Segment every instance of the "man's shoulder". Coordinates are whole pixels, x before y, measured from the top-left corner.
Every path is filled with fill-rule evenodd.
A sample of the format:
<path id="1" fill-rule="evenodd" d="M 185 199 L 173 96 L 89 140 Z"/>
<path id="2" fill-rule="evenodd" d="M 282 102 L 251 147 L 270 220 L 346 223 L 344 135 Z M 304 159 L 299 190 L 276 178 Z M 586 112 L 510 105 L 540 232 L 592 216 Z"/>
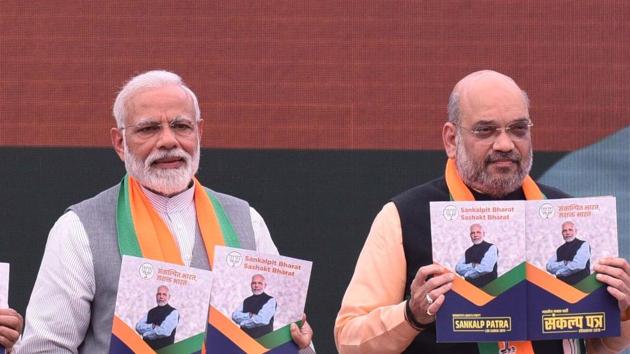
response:
<path id="1" fill-rule="evenodd" d="M 66 211 L 70 210 L 75 211 L 82 209 L 92 209 L 112 205 L 116 205 L 119 192 L 120 185 L 117 184 L 93 196 L 82 201 L 72 205 L 67 208 Z"/>
<path id="2" fill-rule="evenodd" d="M 402 192 L 392 198 L 392 200 L 397 206 L 407 204 L 416 204 L 420 202 L 441 201 L 449 199 L 448 189 L 444 178 L 440 177 Z"/>
<path id="3" fill-rule="evenodd" d="M 222 205 L 226 206 L 227 205 L 232 205 L 245 206 L 249 207 L 249 203 L 245 200 L 235 196 L 228 194 L 220 192 L 218 192 L 208 187 L 204 186 L 205 190 L 210 193 L 218 199 Z"/>

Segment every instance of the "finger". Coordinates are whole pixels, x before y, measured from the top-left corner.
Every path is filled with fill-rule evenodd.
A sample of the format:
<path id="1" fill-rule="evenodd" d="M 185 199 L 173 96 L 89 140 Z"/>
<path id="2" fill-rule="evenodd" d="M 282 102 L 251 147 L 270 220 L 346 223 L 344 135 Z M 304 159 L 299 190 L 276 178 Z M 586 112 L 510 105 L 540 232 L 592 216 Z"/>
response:
<path id="1" fill-rule="evenodd" d="M 598 264 L 593 268 L 597 273 L 604 274 L 623 280 L 625 282 L 630 282 L 630 274 L 625 271 L 622 265 L 618 266 L 610 265 L 610 262 L 605 264 Z"/>
<path id="2" fill-rule="evenodd" d="M 445 299 L 445 294 L 452 289 L 452 283 L 447 283 L 431 292 L 430 296 L 435 299 L 432 304 L 428 305 L 428 311 L 435 315 L 441 306 Z"/>
<path id="3" fill-rule="evenodd" d="M 627 320 L 628 312 L 629 308 L 630 310 L 630 300 L 628 297 L 628 295 L 612 287 L 607 287 L 607 289 L 608 293 L 614 297 L 618 302 L 618 306 L 621 313 L 622 319 L 623 320 Z"/>
<path id="4" fill-rule="evenodd" d="M 625 303 L 627 308 L 627 306 L 630 302 L 628 298 L 628 295 L 617 289 L 613 287 L 609 286 L 607 289 L 608 293 L 612 295 L 615 299 L 617 299 L 619 303 Z"/>
<path id="5" fill-rule="evenodd" d="M 23 320 L 21 315 L 15 311 L 11 309 L 4 309 L 0 314 L 0 327 L 5 326 L 3 327 L 8 327 L 14 330 L 21 332 Z"/>
<path id="6" fill-rule="evenodd" d="M 308 322 L 303 322 L 303 325 L 300 330 L 303 334 L 307 334 L 312 336 L 313 332 L 312 328 L 311 327 Z M 309 342 L 308 340 L 307 344 L 310 344 L 310 338 L 309 336 Z"/>
<path id="7" fill-rule="evenodd" d="M 428 294 L 432 299 L 436 299 L 447 292 L 452 289 L 453 284 L 452 282 L 448 282 L 430 291 Z"/>
<path id="8" fill-rule="evenodd" d="M 621 279 L 608 273 L 600 273 L 596 275 L 596 279 L 601 282 L 617 289 L 630 295 L 630 287 L 629 282 L 625 279 Z"/>
<path id="9" fill-rule="evenodd" d="M 434 316 L 437 311 L 441 306 L 445 298 L 444 294 L 452 288 L 452 283 L 450 282 L 445 284 L 440 287 L 435 289 L 427 294 L 431 299 L 430 303 L 426 297 L 423 301 L 419 301 L 415 306 L 410 303 L 411 309 L 414 316 L 418 322 L 425 324 L 430 323 L 434 321 Z"/>
<path id="10" fill-rule="evenodd" d="M 294 338 L 298 336 L 299 336 L 299 328 L 297 324 L 295 323 L 291 323 L 290 328 L 290 332 L 292 337 Z"/>
<path id="11" fill-rule="evenodd" d="M 416 273 L 414 280 L 419 281 L 419 286 L 426 281 L 427 277 L 432 276 L 438 275 L 449 271 L 447 269 L 437 264 L 432 264 L 426 266 L 420 267 Z"/>
<path id="12" fill-rule="evenodd" d="M 414 301 L 422 300 L 423 299 L 428 300 L 425 295 L 429 295 L 430 298 L 433 299 L 449 289 L 450 287 L 442 292 L 434 292 L 435 290 L 444 286 L 447 284 L 451 284 L 454 279 L 454 274 L 449 272 L 432 278 L 426 282 L 424 286 L 420 288 L 420 291 L 418 291 L 418 294 L 412 294 L 416 296 L 415 297 Z"/>
<path id="13" fill-rule="evenodd" d="M 428 311 L 434 315 L 435 316 L 441 307 L 445 300 L 445 296 L 443 295 L 439 295 L 441 296 L 437 297 L 433 304 L 430 305 L 428 309 Z"/>
<path id="14" fill-rule="evenodd" d="M 623 269 L 627 274 L 630 274 L 630 265 L 626 259 L 618 257 L 607 257 L 599 259 L 597 263 L 602 265 L 606 265 Z"/>
<path id="15" fill-rule="evenodd" d="M 421 290 L 424 290 L 424 293 L 428 292 L 435 288 L 442 286 L 444 284 L 452 282 L 454 278 L 454 274 L 451 272 L 447 272 L 443 273 L 439 273 L 440 275 L 435 276 L 430 279 L 425 281 L 417 280 L 421 278 L 415 278 L 412 283 L 411 287 L 411 291 L 412 297 L 417 294 L 420 297 L 424 297 L 424 296 Z"/>
<path id="16" fill-rule="evenodd" d="M 445 284 L 450 283 L 454 280 L 454 274 L 450 272 L 448 272 L 434 277 L 430 279 L 425 283 L 428 289 L 434 289 L 439 287 Z"/>
<path id="17" fill-rule="evenodd" d="M 15 343 L 18 339 L 20 333 L 16 330 L 12 328 L 1 326 L 0 327 L 0 345 L 6 348 L 11 348 Z"/>
<path id="18" fill-rule="evenodd" d="M 301 349 L 305 348 L 310 344 L 312 336 L 312 331 L 308 325 L 306 324 L 300 328 L 293 322 L 290 327 L 290 331 L 292 339 L 297 345 Z"/>
<path id="19" fill-rule="evenodd" d="M 450 290 L 450 285 L 446 288 L 440 291 L 434 293 L 433 291 L 447 284 L 451 284 L 454 278 L 454 273 L 448 272 L 434 277 L 427 281 L 424 285 L 411 289 L 410 306 L 413 314 L 418 318 L 418 316 L 426 312 L 426 307 L 432 302 L 434 298 L 447 291 Z M 430 302 L 427 296 L 428 296 L 431 300 Z"/>

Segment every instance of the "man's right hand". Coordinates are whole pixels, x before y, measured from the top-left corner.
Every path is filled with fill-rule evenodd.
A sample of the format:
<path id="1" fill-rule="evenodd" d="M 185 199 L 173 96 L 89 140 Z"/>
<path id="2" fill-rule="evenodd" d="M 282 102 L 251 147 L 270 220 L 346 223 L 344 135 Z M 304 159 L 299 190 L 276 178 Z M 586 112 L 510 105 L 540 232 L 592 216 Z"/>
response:
<path id="1" fill-rule="evenodd" d="M 310 345 L 312 340 L 313 335 L 313 331 L 312 329 L 306 320 L 306 316 L 304 313 L 301 320 L 303 325 L 300 327 L 295 323 L 291 323 L 290 330 L 291 336 L 293 340 L 297 345 L 300 349 L 304 349 Z"/>
<path id="2" fill-rule="evenodd" d="M 10 350 L 17 341 L 19 337 L 22 332 L 23 326 L 23 317 L 13 309 L 0 309 L 0 345 Z"/>
<path id="3" fill-rule="evenodd" d="M 435 315 L 442 305 L 445 297 L 444 294 L 451 289 L 454 274 L 449 271 L 445 268 L 436 264 L 420 267 L 411 285 L 411 296 L 409 300 L 409 305 L 417 322 L 424 325 L 431 323 L 435 321 Z"/>

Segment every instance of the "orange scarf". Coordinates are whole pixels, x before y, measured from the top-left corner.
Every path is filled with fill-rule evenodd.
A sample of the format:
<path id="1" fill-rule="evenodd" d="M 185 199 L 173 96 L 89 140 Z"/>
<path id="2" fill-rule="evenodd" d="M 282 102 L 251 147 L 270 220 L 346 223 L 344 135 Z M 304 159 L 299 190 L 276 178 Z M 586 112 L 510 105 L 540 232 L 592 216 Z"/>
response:
<path id="1" fill-rule="evenodd" d="M 183 265 L 183 263 L 177 242 L 166 225 L 147 198 L 138 182 L 130 176 L 126 176 L 121 183 L 117 209 L 117 223 L 119 247 L 121 254 L 148 258 Z M 238 239 L 221 206 L 215 198 L 206 192 L 196 178 L 194 178 L 194 201 L 196 210 L 197 220 L 210 265 L 213 265 L 214 253 L 214 246 L 227 244 L 232 247 L 239 247 Z"/>

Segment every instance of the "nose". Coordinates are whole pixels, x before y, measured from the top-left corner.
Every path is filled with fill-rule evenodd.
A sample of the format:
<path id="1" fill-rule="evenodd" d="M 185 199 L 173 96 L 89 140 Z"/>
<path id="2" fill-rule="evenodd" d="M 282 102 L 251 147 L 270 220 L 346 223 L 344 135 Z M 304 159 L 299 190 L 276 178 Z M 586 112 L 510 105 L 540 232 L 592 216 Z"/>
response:
<path id="1" fill-rule="evenodd" d="M 156 148 L 171 149 L 177 147 L 178 141 L 172 129 L 167 125 L 166 127 L 162 127 L 160 131 Z"/>
<path id="2" fill-rule="evenodd" d="M 512 139 L 509 135 L 505 130 L 505 128 L 504 128 L 499 131 L 499 135 L 495 138 L 493 145 L 493 149 L 497 151 L 502 151 L 506 152 L 510 151 L 514 149 L 514 143 Z"/>

